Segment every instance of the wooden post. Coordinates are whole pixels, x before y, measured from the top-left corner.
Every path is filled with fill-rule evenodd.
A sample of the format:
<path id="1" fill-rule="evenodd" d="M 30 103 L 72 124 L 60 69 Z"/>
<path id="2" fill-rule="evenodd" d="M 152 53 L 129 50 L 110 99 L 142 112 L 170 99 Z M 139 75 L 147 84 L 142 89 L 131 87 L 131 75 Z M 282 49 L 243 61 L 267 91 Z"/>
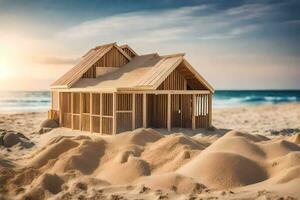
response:
<path id="1" fill-rule="evenodd" d="M 168 131 L 171 131 L 171 93 L 168 93 L 167 99 L 168 97 L 167 102 L 168 102 L 167 105 L 168 103 L 167 108 L 167 125 Z"/>
<path id="2" fill-rule="evenodd" d="M 193 94 L 192 99 L 192 130 L 195 130 L 196 126 L 195 119 L 196 103 L 196 96 L 197 95 Z"/>
<path id="3" fill-rule="evenodd" d="M 80 121 L 79 126 L 79 130 L 82 130 L 82 120 L 83 106 L 83 96 L 81 92 L 80 95 L 80 103 L 79 101 L 80 107 L 80 116 L 79 114 L 80 118 L 79 116 L 79 123 Z"/>
<path id="4" fill-rule="evenodd" d="M 100 94 L 100 130 L 99 131 L 101 135 L 102 133 L 102 118 L 103 114 L 101 113 L 103 113 L 103 109 L 101 108 L 103 108 L 102 103 L 102 99 L 103 97 L 101 92 Z"/>
<path id="5" fill-rule="evenodd" d="M 93 101 L 91 100 L 93 100 L 92 95 L 92 93 L 90 93 L 90 130 L 91 134 L 93 131 L 93 127 L 92 118 L 93 120 L 92 115 L 92 105 Z"/>
<path id="6" fill-rule="evenodd" d="M 113 133 L 111 134 L 115 135 L 116 133 L 116 125 L 117 127 L 116 120 L 116 93 L 113 93 Z"/>
<path id="7" fill-rule="evenodd" d="M 61 103 L 62 99 L 62 93 L 60 92 L 58 92 L 59 100 L 58 102 L 59 106 L 59 124 L 62 128 L 62 101 Z"/>
<path id="8" fill-rule="evenodd" d="M 143 93 L 143 128 L 147 128 L 147 94 L 145 93 Z"/>
<path id="9" fill-rule="evenodd" d="M 136 129 L 135 128 L 135 125 L 136 113 L 135 98 L 136 100 L 135 95 L 135 93 L 133 93 L 132 96 L 132 130 Z"/>
<path id="10" fill-rule="evenodd" d="M 74 109 L 74 101 L 73 103 L 74 99 L 74 94 L 75 93 L 71 92 L 71 128 L 73 131 L 74 127 L 74 119 L 73 121 L 74 115 L 73 117 Z"/>
<path id="11" fill-rule="evenodd" d="M 210 128 L 212 125 L 212 93 L 210 93 L 208 97 L 208 108 L 209 120 L 208 121 L 209 123 L 208 124 Z"/>
<path id="12" fill-rule="evenodd" d="M 51 110 L 53 110 L 53 91 L 51 91 Z M 49 116 L 48 117 L 49 119 Z"/>

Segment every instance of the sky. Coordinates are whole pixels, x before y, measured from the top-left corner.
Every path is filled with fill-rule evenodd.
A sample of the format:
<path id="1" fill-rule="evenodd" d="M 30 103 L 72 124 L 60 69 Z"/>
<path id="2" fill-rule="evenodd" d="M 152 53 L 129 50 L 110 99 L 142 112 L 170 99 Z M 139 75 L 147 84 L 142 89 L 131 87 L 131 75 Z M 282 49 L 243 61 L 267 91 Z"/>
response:
<path id="1" fill-rule="evenodd" d="M 221 0 L 161 0 L 157 1 L 127 0 L 95 1 L 51 0 L 0 0 L 0 90 L 49 90 L 50 84 L 75 65 L 79 58 L 86 53 L 89 49 L 102 44 L 114 42 L 120 44 L 128 44 L 139 54 L 144 54 L 156 52 L 162 55 L 185 52 L 187 60 L 210 82 L 215 89 L 300 89 L 300 1 L 296 0 L 245 1 Z"/>

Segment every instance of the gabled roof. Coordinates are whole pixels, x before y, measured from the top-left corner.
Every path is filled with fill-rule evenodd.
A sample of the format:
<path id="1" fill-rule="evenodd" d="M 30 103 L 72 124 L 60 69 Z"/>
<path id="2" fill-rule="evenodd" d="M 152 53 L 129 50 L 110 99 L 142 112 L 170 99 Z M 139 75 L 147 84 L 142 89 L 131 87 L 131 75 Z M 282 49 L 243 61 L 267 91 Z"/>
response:
<path id="1" fill-rule="evenodd" d="M 127 48 L 133 55 L 138 56 L 138 54 L 127 44 L 123 44 L 125 45 L 121 45 L 120 48 L 123 49 Z"/>
<path id="2" fill-rule="evenodd" d="M 51 85 L 51 88 L 70 88 L 75 82 L 79 80 L 86 71 L 101 58 L 114 47 L 118 49 L 130 62 L 131 58 L 131 57 L 126 54 L 121 48 L 116 45 L 116 43 L 109 43 L 111 44 L 107 44 L 99 46 L 98 46 L 88 51 L 80 60 L 78 64 L 61 77 L 57 80 Z"/>
<path id="3" fill-rule="evenodd" d="M 139 90 L 156 90 L 163 81 L 164 81 L 182 62 L 189 72 L 194 81 L 198 81 L 206 88 L 214 93 L 214 89 L 184 58 L 185 53 L 162 56 L 157 55 L 159 54 L 152 54 L 137 56 L 131 58 L 119 47 L 114 43 L 110 44 L 99 46 L 89 51 L 81 60 L 78 65 L 77 65 L 59 79 L 52 85 L 52 89 L 66 89 L 69 91 L 83 91 L 90 92 L 94 91 L 97 92 L 101 91 L 103 92 L 107 91 L 112 92 L 118 91 Z M 113 46 L 121 50 L 119 51 L 131 61 L 124 65 L 117 70 L 96 78 L 81 78 L 84 73 L 98 60 L 108 52 Z"/>

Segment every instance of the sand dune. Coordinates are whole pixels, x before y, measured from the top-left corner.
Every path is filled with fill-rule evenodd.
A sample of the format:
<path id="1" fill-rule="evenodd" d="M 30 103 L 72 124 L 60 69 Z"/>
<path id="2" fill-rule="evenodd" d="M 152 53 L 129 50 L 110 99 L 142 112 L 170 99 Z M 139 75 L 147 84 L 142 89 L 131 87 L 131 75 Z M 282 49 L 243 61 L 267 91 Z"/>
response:
<path id="1" fill-rule="evenodd" d="M 24 135 L 35 145 L 26 149 L 19 144 L 10 148 L 0 147 L 0 199 L 120 199 L 217 199 L 287 199 L 300 198 L 300 148 L 299 144 L 300 132 L 292 135 L 281 134 L 274 136 L 247 132 L 231 130 L 221 130 L 202 131 L 198 134 L 188 134 L 177 131 L 173 134 L 165 134 L 152 129 L 141 129 L 112 136 L 103 136 L 62 128 L 58 128 L 41 135 L 36 132 Z"/>
<path id="2" fill-rule="evenodd" d="M 70 195 L 75 198 L 79 195 L 109 197 L 113 198 L 115 194 L 129 198 L 133 195 L 146 199 L 160 198 L 176 198 L 180 196 L 199 196 L 208 197 L 212 195 L 224 195 L 228 193 L 217 191 L 231 190 L 238 193 L 243 188 L 256 194 L 264 185 L 276 187 L 280 184 L 296 184 L 295 180 L 300 179 L 300 148 L 297 144 L 292 142 L 296 136 L 286 138 L 287 140 L 275 138 L 271 139 L 265 136 L 255 135 L 234 131 L 230 131 L 222 137 L 211 138 L 206 136 L 202 137 L 198 136 L 190 137 L 180 134 L 163 135 L 153 129 L 139 129 L 132 132 L 123 133 L 113 137 L 109 136 L 97 137 L 93 135 L 63 136 L 65 129 L 56 129 L 61 131 L 61 136 L 51 138 L 45 146 L 37 149 L 26 161 L 28 165 L 17 167 L 2 158 L 0 163 L 1 171 L 8 174 L 3 181 L 6 186 L 8 196 L 16 195 L 20 198 L 27 197 L 31 199 L 42 199 L 55 197 L 63 199 Z M 292 194 L 300 198 L 300 193 Z"/>

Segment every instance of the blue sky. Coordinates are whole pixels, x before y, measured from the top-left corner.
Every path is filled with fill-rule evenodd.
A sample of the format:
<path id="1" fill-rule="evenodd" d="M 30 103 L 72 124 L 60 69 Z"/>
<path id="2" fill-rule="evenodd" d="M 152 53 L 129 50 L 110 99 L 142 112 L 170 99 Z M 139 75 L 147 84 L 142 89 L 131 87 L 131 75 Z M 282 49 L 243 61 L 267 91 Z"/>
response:
<path id="1" fill-rule="evenodd" d="M 300 89 L 300 47 L 299 43 L 300 35 L 300 1 L 293 0 L 279 1 L 196 1 L 174 1 L 170 0 L 150 1 L 68 1 L 49 0 L 35 1 L 30 0 L 18 1 L 0 0 L 0 73 L 1 89 L 7 89 L 6 83 L 12 81 L 16 83 L 12 89 L 24 89 L 33 90 L 48 89 L 50 83 L 75 64 L 79 57 L 85 53 L 88 49 L 97 45 L 116 41 L 120 44 L 127 43 L 140 54 L 155 52 L 162 54 L 168 54 L 180 52 L 187 52 L 186 56 L 193 66 L 217 89 Z"/>

